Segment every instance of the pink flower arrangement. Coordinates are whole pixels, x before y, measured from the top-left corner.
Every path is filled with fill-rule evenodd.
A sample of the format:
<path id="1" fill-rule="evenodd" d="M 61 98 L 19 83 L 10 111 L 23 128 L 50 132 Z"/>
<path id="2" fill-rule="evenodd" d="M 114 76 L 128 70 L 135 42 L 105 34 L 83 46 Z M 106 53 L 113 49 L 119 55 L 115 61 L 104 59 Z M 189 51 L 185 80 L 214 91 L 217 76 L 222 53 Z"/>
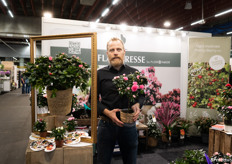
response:
<path id="1" fill-rule="evenodd" d="M 143 70 L 140 72 L 144 73 L 147 78 L 148 82 L 148 83 L 145 87 L 145 100 L 144 104 L 147 105 L 154 105 L 158 102 L 160 102 L 161 94 L 159 91 L 162 86 L 162 83 L 160 83 L 155 75 L 155 68 L 153 67 L 148 67 L 150 68 L 146 68 L 146 70 Z"/>
<path id="2" fill-rule="evenodd" d="M 141 94 L 144 94 L 144 85 L 147 84 L 147 80 L 140 72 L 136 71 L 136 72 L 127 75 L 125 74 L 119 76 L 115 76 L 113 79 L 113 82 L 117 89 L 118 89 L 119 95 L 123 96 L 124 94 L 129 100 L 129 102 L 134 102 L 137 97 Z"/>

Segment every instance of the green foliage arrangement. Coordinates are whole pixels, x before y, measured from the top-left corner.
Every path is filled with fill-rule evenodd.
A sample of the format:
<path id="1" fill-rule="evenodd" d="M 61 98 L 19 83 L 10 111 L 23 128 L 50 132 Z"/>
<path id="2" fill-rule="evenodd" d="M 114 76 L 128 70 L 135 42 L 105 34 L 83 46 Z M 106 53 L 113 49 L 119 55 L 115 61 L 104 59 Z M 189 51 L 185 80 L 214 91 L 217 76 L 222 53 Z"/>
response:
<path id="1" fill-rule="evenodd" d="M 71 131 L 75 130 L 76 123 L 75 122 L 75 118 L 74 117 L 70 117 L 64 121 L 64 123 L 66 126 L 67 131 Z"/>
<path id="2" fill-rule="evenodd" d="M 46 131 L 46 124 L 45 120 L 41 119 L 38 119 L 35 123 L 33 128 L 35 131 L 42 132 Z"/>
<path id="3" fill-rule="evenodd" d="M 151 115 L 149 115 L 148 118 L 148 124 L 147 122 L 148 130 L 148 136 L 150 136 L 158 139 L 159 138 L 161 137 L 161 132 L 156 122 L 154 122 Z"/>
<path id="4" fill-rule="evenodd" d="M 35 59 L 35 63 L 28 63 L 26 67 L 26 71 L 24 75 L 29 78 L 29 81 L 32 87 L 38 88 L 40 87 L 44 89 L 47 87 L 47 89 L 52 90 L 52 96 L 50 97 L 55 97 L 56 95 L 56 91 L 59 90 L 64 90 L 70 88 L 74 86 L 78 88 L 78 86 L 81 90 L 85 90 L 88 84 L 88 81 L 90 77 L 90 72 L 89 65 L 88 65 L 80 60 L 79 58 L 74 55 L 70 58 L 67 54 L 61 53 L 59 54 L 54 58 L 52 57 L 42 56 L 38 58 Z"/>
<path id="5" fill-rule="evenodd" d="M 201 150 L 185 150 L 184 154 L 182 158 L 178 158 L 174 161 L 173 161 L 169 164 L 207 164 L 207 159 L 206 161 L 205 154 L 206 152 L 204 150 L 200 149 Z"/>
<path id="6" fill-rule="evenodd" d="M 62 125 L 61 127 L 59 127 L 52 129 L 52 131 L 51 136 L 55 137 L 55 140 L 63 140 L 64 139 L 64 135 L 66 131 L 64 127 L 63 129 Z"/>
<path id="7" fill-rule="evenodd" d="M 217 124 L 219 122 L 215 119 L 214 119 L 206 117 L 198 117 L 194 122 L 194 124 L 197 128 L 200 133 L 209 133 L 209 128 L 213 125 Z"/>
<path id="8" fill-rule="evenodd" d="M 198 63 L 189 63 L 188 76 L 188 93 L 187 106 L 191 108 L 201 108 L 218 109 L 222 100 L 222 97 L 220 93 L 224 88 L 220 86 L 225 86 L 228 80 L 229 76 L 230 68 L 230 66 L 227 62 L 224 68 L 220 70 L 213 70 L 209 65 L 209 63 L 205 62 L 200 62 Z"/>

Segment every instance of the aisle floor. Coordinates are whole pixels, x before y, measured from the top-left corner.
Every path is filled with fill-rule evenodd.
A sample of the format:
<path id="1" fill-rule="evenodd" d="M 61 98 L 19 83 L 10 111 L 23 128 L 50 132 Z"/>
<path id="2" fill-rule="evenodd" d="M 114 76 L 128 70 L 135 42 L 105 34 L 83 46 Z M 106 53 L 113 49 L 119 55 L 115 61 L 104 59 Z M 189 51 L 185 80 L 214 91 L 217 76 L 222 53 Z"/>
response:
<path id="1" fill-rule="evenodd" d="M 31 110 L 29 96 L 28 94 L 21 94 L 21 89 L 17 89 L 8 93 L 0 94 L 0 154 L 1 164 L 25 164 L 25 154 L 26 148 L 29 138 L 31 131 Z M 204 149 L 207 153 L 207 145 L 202 144 L 199 142 L 195 142 L 190 140 L 185 146 L 178 147 L 174 147 L 162 148 L 159 146 L 155 148 L 149 148 L 145 150 L 142 145 L 139 147 L 139 151 L 137 160 L 137 164 L 155 164 L 153 163 L 162 164 L 166 164 L 175 159 L 183 155 L 184 150 L 189 149 Z M 122 160 L 120 155 L 114 155 L 112 160 L 112 164 L 122 164 Z"/>

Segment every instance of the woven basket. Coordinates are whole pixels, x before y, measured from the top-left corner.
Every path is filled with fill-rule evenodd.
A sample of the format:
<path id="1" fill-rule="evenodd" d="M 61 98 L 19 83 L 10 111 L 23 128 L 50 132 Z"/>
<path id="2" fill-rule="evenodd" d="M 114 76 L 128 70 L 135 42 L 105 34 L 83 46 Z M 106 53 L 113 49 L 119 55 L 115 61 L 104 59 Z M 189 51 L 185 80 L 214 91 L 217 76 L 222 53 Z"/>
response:
<path id="1" fill-rule="evenodd" d="M 72 88 L 68 88 L 70 89 L 63 90 L 59 90 L 56 92 L 56 96 L 55 98 L 51 98 L 52 90 L 47 90 L 47 95 L 48 107 L 51 115 L 66 115 L 71 112 L 72 98 Z"/>
<path id="2" fill-rule="evenodd" d="M 123 110 L 125 111 L 120 111 L 120 117 L 122 122 L 125 123 L 134 123 L 135 121 L 133 119 L 133 114 L 135 113 L 128 113 L 130 112 Z"/>
<path id="3" fill-rule="evenodd" d="M 148 146 L 152 147 L 156 147 L 158 143 L 158 140 L 156 138 L 149 136 L 148 139 L 148 144 L 147 142 Z"/>

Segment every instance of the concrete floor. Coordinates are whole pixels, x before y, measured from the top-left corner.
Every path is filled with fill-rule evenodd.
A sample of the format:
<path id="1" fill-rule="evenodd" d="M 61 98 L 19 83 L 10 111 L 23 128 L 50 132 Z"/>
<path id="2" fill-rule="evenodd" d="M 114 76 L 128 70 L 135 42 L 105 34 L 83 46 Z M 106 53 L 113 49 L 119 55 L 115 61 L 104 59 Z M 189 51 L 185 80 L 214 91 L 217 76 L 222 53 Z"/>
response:
<path id="1" fill-rule="evenodd" d="M 26 148 L 29 138 L 28 138 L 31 132 L 31 110 L 29 96 L 28 94 L 21 94 L 21 89 L 18 89 L 7 93 L 1 94 L 0 95 L 0 163 L 3 164 L 24 164 L 25 162 L 25 152 Z"/>

